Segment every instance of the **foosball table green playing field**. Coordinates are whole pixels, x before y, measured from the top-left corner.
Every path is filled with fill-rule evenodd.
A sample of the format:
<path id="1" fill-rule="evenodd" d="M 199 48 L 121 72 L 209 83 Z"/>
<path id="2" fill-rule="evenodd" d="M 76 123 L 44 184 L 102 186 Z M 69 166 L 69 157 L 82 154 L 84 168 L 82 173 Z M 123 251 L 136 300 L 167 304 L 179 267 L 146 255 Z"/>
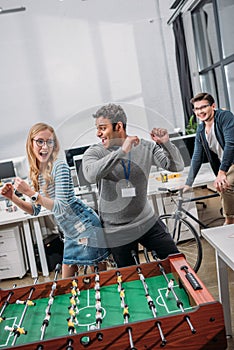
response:
<path id="1" fill-rule="evenodd" d="M 172 255 L 167 259 L 124 268 L 98 272 L 73 278 L 56 280 L 46 283 L 36 283 L 29 286 L 0 291 L 1 308 L 0 319 L 0 349 L 50 350 L 101 349 L 132 350 L 165 348 L 166 349 L 215 349 L 219 350 L 226 349 L 226 339 L 222 307 L 220 303 L 215 301 L 202 282 L 195 273 L 188 265 L 182 254 Z"/>

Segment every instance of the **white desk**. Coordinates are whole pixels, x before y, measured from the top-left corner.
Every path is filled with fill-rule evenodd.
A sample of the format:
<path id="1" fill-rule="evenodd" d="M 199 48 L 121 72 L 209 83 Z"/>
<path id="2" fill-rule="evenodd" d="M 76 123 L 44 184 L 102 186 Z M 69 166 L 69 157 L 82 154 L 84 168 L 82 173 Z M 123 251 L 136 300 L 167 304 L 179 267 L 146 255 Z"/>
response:
<path id="1" fill-rule="evenodd" d="M 172 190 L 177 189 L 185 184 L 188 174 L 190 167 L 185 167 L 182 172 L 174 173 L 169 172 L 164 170 L 156 172 L 152 172 L 149 177 L 148 187 L 147 192 L 149 197 L 153 203 L 154 210 L 158 212 L 159 215 L 165 214 L 164 209 L 163 200 L 162 196 L 163 192 L 158 190 L 159 187 L 164 188 L 168 188 Z M 193 187 L 197 187 L 206 185 L 210 182 L 214 181 L 215 176 L 211 168 L 209 163 L 204 163 L 201 167 L 199 173 L 198 173 L 194 182 Z M 168 181 L 163 183 L 161 179 L 161 174 L 168 174 Z M 188 202 L 189 210 L 193 207 Z M 188 192 L 187 196 L 192 195 L 193 197 L 193 193 L 191 191 L 190 195 Z M 194 213 L 196 216 L 196 209 L 194 204 L 195 211 Z"/>
<path id="2" fill-rule="evenodd" d="M 38 273 L 36 263 L 34 251 L 30 226 L 30 220 L 32 222 L 34 229 L 36 240 L 38 247 L 39 256 L 42 268 L 43 276 L 48 276 L 49 274 L 45 251 L 43 242 L 41 229 L 38 218 L 49 214 L 47 211 L 42 211 L 40 216 L 35 217 L 25 213 L 20 209 L 16 210 L 18 211 L 12 212 L 0 211 L 0 226 L 10 224 L 17 223 L 21 222 L 23 226 L 23 231 L 25 239 L 26 247 L 28 255 L 30 269 L 32 278 L 38 277 Z"/>
<path id="3" fill-rule="evenodd" d="M 15 212 L 9 213 L 5 211 L 0 211 L 0 225 L 5 225 L 20 222 L 23 224 L 24 234 L 29 261 L 29 265 L 31 272 L 32 277 L 34 278 L 38 276 L 34 251 L 30 227 L 29 223 L 31 222 L 33 226 L 38 247 L 39 256 L 42 268 L 42 272 L 44 276 L 48 276 L 49 274 L 43 241 L 43 236 L 41 230 L 40 224 L 38 218 L 42 216 L 46 216 L 52 214 L 44 209 L 39 216 L 35 217 L 24 213 L 22 210 L 19 209 Z M 160 207 L 161 196 L 157 196 L 160 192 L 158 191 L 158 187 L 173 188 L 177 188 L 184 184 L 186 178 L 190 167 L 186 167 L 180 175 L 181 176 L 171 179 L 166 183 L 162 183 L 161 180 L 157 180 L 158 177 L 160 177 L 160 172 L 150 174 L 148 189 L 148 195 L 152 196 L 152 200 L 154 204 Z M 194 184 L 194 186 L 200 186 L 206 184 L 208 178 L 210 182 L 214 177 L 214 175 L 210 168 L 209 163 L 203 164 Z M 76 191 L 76 195 L 95 194 L 95 190 L 93 189 L 90 191 L 80 191 L 82 190 Z M 163 173 L 174 174 L 167 171 L 163 171 Z"/>
<path id="4" fill-rule="evenodd" d="M 229 293 L 228 272 L 228 265 L 234 272 L 234 224 L 224 226 L 212 228 L 201 230 L 203 237 L 214 247 L 216 255 L 216 261 L 218 282 L 219 298 L 223 306 L 226 331 L 227 336 L 232 336 L 232 324 L 231 320 L 230 299 Z"/>
<path id="5" fill-rule="evenodd" d="M 169 172 L 164 170 L 156 172 L 152 172 L 149 177 L 148 189 L 148 193 L 149 195 L 159 193 L 158 188 L 160 187 L 174 189 L 179 188 L 179 187 L 184 185 L 188 175 L 190 167 L 185 167 L 183 171 L 182 172 L 174 173 Z M 203 163 L 197 175 L 193 184 L 193 187 L 204 186 L 202 185 L 207 185 L 208 182 L 211 182 L 215 180 L 215 176 L 211 168 L 209 163 Z M 173 178 L 169 178 L 167 182 L 163 183 L 161 180 L 161 173 L 166 174 L 169 176 L 171 175 L 172 176 L 176 175 L 178 176 Z"/>

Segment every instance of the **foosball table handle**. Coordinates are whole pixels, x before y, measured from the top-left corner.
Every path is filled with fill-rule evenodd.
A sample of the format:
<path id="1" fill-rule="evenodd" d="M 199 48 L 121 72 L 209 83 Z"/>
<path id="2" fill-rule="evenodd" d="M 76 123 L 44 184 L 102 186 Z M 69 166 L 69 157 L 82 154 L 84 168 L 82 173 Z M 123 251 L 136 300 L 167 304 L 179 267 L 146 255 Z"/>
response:
<path id="1" fill-rule="evenodd" d="M 201 290 L 202 288 L 202 287 L 195 277 L 191 272 L 188 272 L 188 267 L 184 265 L 184 266 L 180 267 L 182 268 L 180 269 L 185 271 L 185 276 L 188 281 L 195 291 L 196 290 Z"/>

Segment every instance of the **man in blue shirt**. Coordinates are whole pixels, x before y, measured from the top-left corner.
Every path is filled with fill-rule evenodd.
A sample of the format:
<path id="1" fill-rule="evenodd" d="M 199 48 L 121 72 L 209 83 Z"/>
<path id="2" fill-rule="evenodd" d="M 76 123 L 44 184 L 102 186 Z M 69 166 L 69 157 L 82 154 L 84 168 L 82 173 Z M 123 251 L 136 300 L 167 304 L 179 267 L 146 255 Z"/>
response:
<path id="1" fill-rule="evenodd" d="M 216 109 L 214 98 L 209 94 L 205 92 L 202 92 L 193 97 L 191 101 L 195 115 L 201 122 L 198 126 L 196 134 L 194 151 L 192 157 L 190 170 L 186 181 L 185 190 L 191 186 L 201 166 L 205 153 L 216 176 L 214 183 L 215 187 L 220 194 L 222 199 L 223 213 L 225 220 L 225 224 L 234 224 L 234 141 L 234 116 L 231 112 L 226 110 Z"/>

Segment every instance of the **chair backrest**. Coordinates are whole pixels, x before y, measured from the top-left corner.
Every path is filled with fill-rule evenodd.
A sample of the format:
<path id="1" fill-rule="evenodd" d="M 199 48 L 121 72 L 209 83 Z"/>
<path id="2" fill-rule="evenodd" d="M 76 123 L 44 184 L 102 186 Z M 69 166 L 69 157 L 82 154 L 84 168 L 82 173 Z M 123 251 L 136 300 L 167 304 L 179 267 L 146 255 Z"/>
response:
<path id="1" fill-rule="evenodd" d="M 82 162 L 83 154 L 81 155 L 77 155 L 73 157 L 73 160 L 76 172 L 77 178 L 78 183 L 79 187 L 86 187 L 90 188 L 91 186 L 91 185 L 86 179 L 83 172 L 82 167 Z"/>

